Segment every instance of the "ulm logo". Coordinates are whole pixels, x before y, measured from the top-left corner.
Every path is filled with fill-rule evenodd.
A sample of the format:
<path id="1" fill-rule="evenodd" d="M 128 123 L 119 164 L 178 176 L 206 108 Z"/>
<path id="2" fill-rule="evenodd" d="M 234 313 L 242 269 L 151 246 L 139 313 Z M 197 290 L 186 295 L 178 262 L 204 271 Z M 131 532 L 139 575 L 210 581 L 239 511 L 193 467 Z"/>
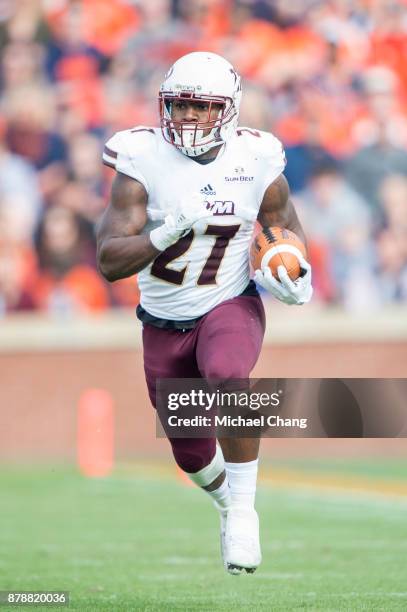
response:
<path id="1" fill-rule="evenodd" d="M 234 215 L 234 211 L 235 205 L 233 201 L 221 201 L 215 200 L 213 203 L 207 202 L 206 209 L 210 211 L 212 215 L 217 216 Z"/>

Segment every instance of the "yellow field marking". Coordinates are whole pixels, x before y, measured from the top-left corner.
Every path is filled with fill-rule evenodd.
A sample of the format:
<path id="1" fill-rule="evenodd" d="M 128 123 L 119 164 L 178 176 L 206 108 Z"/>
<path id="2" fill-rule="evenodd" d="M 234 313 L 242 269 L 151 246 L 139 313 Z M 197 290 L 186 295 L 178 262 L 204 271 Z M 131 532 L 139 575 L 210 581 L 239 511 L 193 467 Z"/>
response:
<path id="1" fill-rule="evenodd" d="M 258 481 L 262 485 L 294 489 L 302 488 L 309 489 L 316 489 L 328 492 L 364 493 L 388 497 L 407 498 L 407 481 L 375 479 L 351 475 L 340 475 L 336 473 L 320 474 L 286 469 L 285 468 L 260 468 Z M 176 479 L 183 482 L 177 474 L 175 465 L 164 463 L 121 464 L 117 469 L 116 474 L 129 474 L 140 477 L 144 475 L 150 478 L 167 480 Z"/>
<path id="2" fill-rule="evenodd" d="M 299 487 L 306 488 L 314 488 L 329 491 L 342 491 L 360 493 L 370 493 L 390 497 L 396 497 L 407 498 L 407 482 L 370 479 L 362 476 L 344 475 L 339 475 L 334 473 L 328 474 L 304 473 L 299 471 L 276 468 L 267 471 L 261 470 L 259 476 L 259 482 L 263 484 L 281 487 L 295 488 Z"/>

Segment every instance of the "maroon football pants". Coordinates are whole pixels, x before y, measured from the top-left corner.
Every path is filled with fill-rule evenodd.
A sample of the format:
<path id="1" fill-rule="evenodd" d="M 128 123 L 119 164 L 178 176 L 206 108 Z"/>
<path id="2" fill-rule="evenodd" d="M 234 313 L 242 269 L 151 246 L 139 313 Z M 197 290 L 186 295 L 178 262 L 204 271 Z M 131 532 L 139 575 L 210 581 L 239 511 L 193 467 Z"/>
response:
<path id="1" fill-rule="evenodd" d="M 145 323 L 143 329 L 144 367 L 149 394 L 152 404 L 156 408 L 156 381 L 160 378 L 199 378 L 224 380 L 242 378 L 248 378 L 259 356 L 265 329 L 265 317 L 264 310 L 260 297 L 250 296 L 239 296 L 221 303 L 202 318 L 194 329 L 185 331 L 161 329 Z M 210 463 L 215 454 L 216 442 L 215 438 L 169 438 L 176 463 L 185 471 L 191 473 L 197 472 Z"/>

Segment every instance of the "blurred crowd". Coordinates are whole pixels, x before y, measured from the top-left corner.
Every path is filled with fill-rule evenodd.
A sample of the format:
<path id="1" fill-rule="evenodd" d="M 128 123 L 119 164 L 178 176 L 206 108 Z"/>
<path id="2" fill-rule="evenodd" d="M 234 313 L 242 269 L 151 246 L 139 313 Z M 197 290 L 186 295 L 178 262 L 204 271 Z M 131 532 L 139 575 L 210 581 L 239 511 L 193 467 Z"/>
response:
<path id="1" fill-rule="evenodd" d="M 80 311 L 95 312 L 111 306 L 132 306 L 138 302 L 137 281 L 133 278 L 107 285 L 96 271 L 94 227 L 107 202 L 113 171 L 101 165 L 101 151 L 105 140 L 114 132 L 138 124 L 158 126 L 157 91 L 166 70 L 179 55 L 195 50 L 211 50 L 227 57 L 244 77 L 244 92 L 240 124 L 274 132 L 285 144 L 288 163 L 286 172 L 298 211 L 309 237 L 309 251 L 314 270 L 315 299 L 327 305 L 343 304 L 347 309 L 363 311 L 407 299 L 407 1 L 385 0 L 111 0 L 0 0 L 0 313 L 33 309 L 62 314 Z"/>

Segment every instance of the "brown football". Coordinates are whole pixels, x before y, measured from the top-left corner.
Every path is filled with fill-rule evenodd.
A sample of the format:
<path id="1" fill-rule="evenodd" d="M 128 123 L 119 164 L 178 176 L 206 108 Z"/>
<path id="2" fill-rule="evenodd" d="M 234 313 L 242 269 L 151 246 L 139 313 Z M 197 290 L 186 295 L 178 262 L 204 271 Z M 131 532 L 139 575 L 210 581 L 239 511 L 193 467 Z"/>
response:
<path id="1" fill-rule="evenodd" d="M 287 229 L 278 227 L 265 228 L 255 236 L 252 242 L 250 250 L 250 259 L 253 270 L 262 269 L 266 266 L 270 268 L 274 277 L 279 280 L 277 271 L 279 266 L 283 265 L 287 270 L 291 280 L 296 280 L 300 275 L 299 257 L 306 257 L 306 249 L 303 243 L 295 233 Z"/>

